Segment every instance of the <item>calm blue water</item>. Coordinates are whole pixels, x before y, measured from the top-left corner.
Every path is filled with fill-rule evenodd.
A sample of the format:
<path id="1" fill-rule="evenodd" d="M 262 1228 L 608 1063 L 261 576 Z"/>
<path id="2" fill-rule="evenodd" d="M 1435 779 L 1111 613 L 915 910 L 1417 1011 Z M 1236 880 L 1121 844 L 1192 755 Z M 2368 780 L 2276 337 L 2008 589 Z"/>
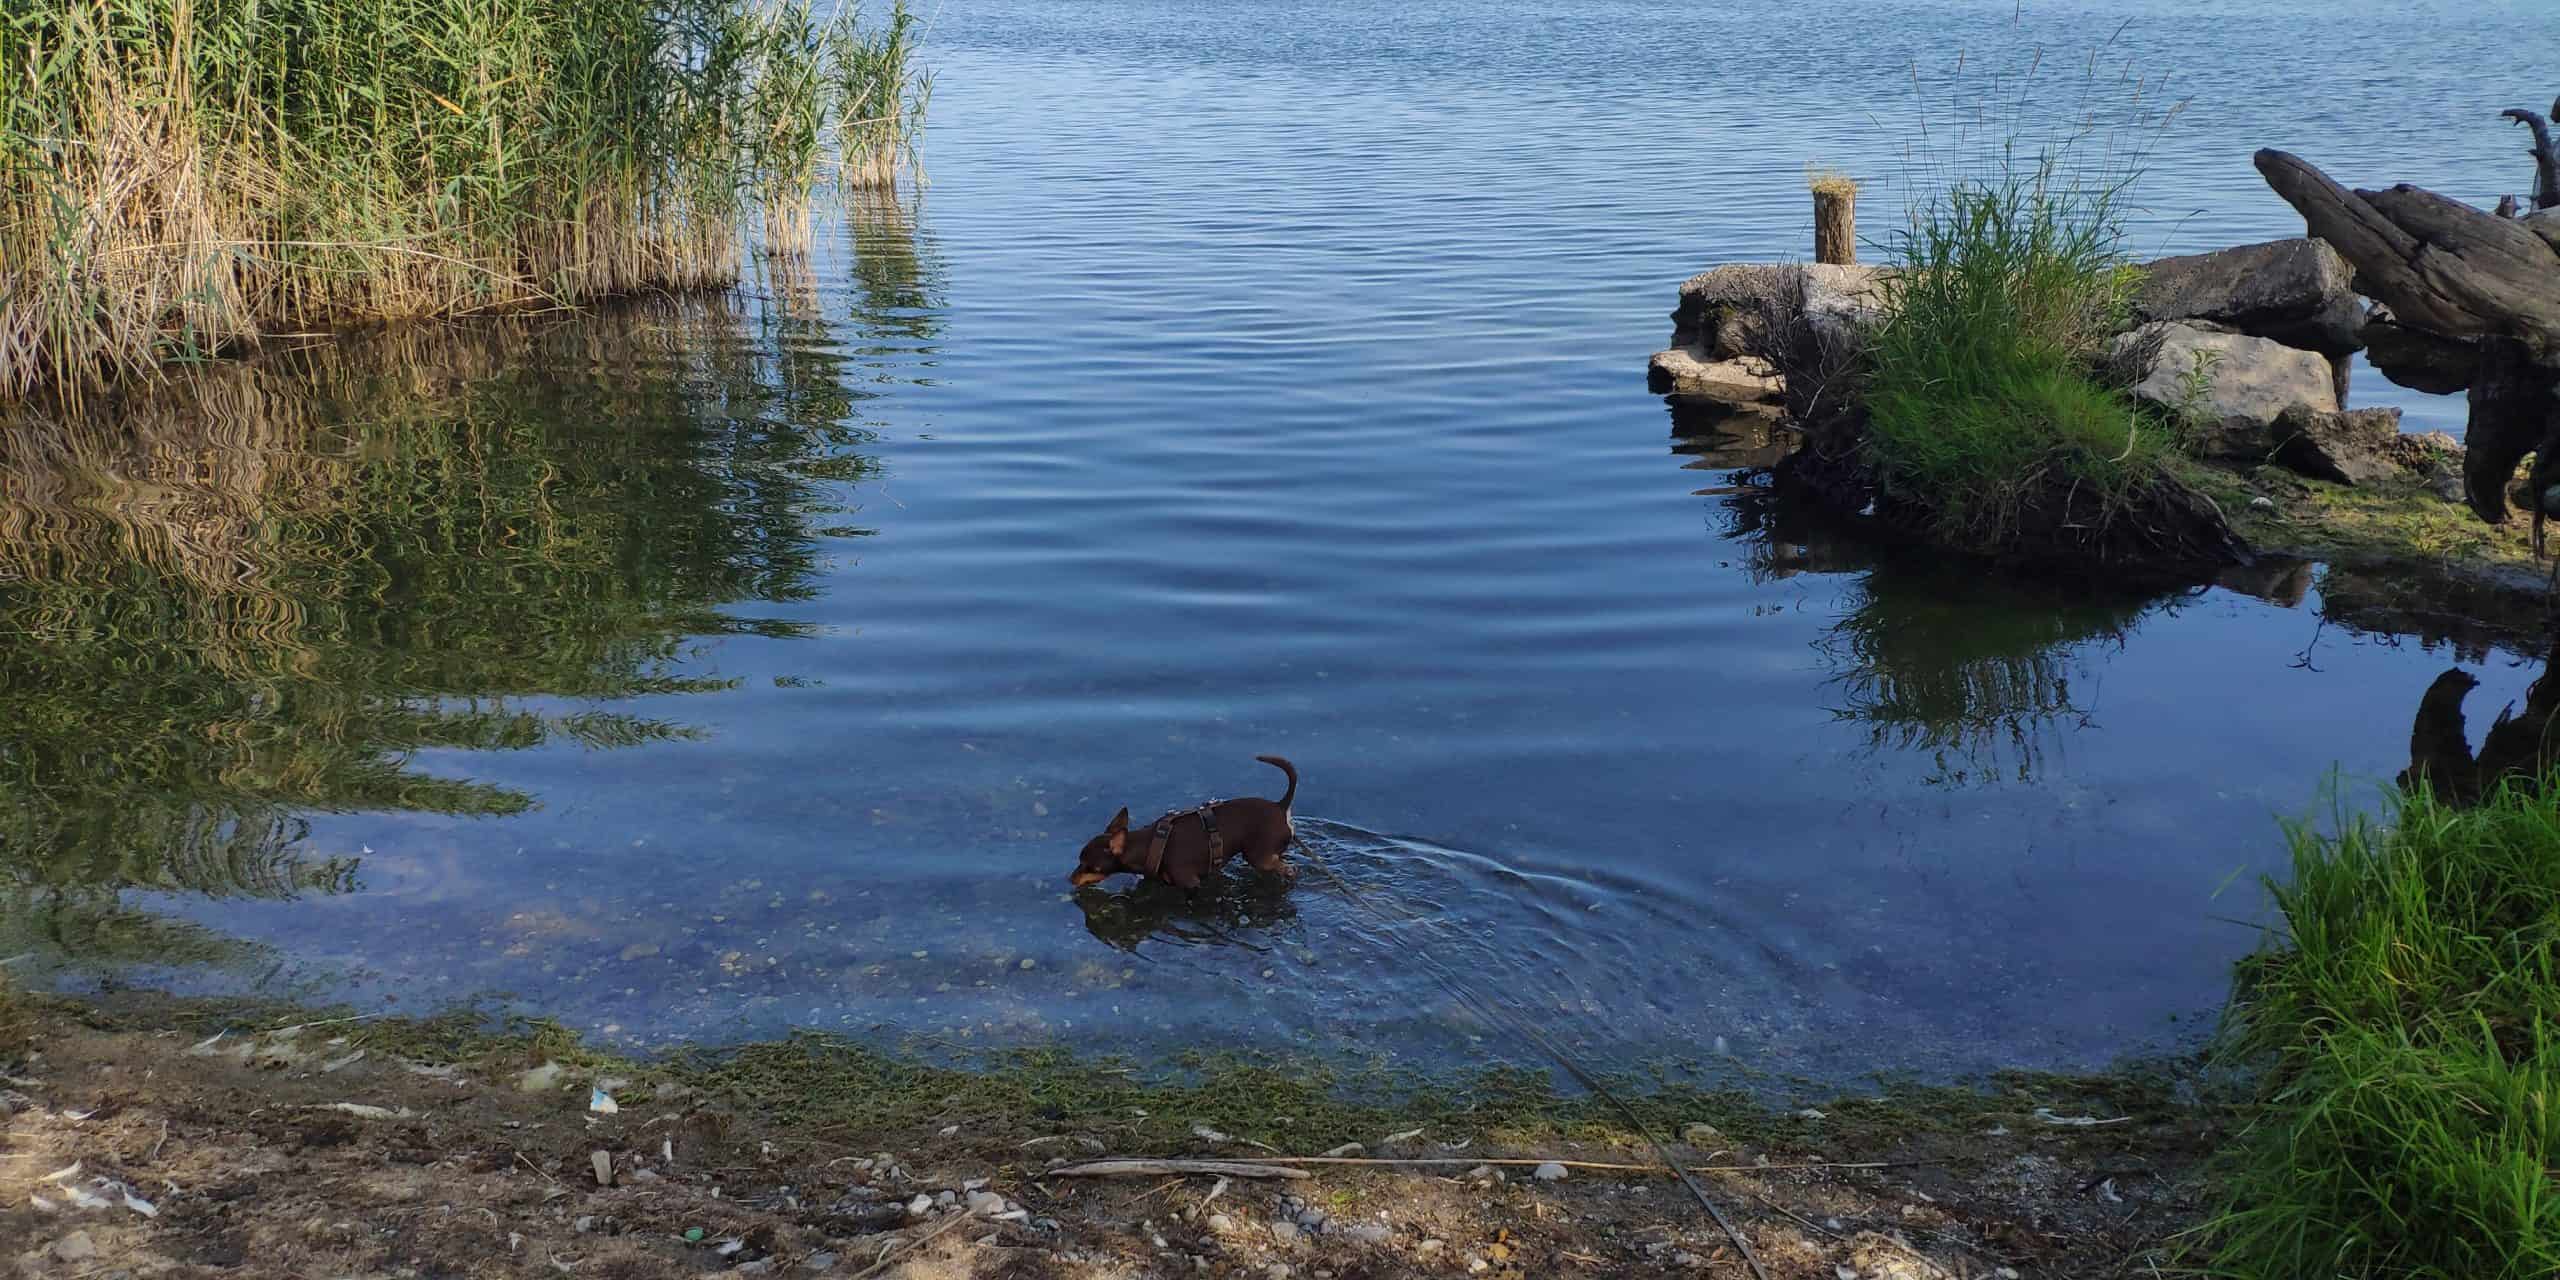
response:
<path id="1" fill-rule="evenodd" d="M 738 301 L 569 322 L 467 360 L 420 351 L 255 374 L 256 397 L 156 426 L 196 451 L 140 445 L 35 481 L 81 550 L 1 587 L 16 871 L 0 952 L 49 982 L 120 978 L 420 1007 L 495 994 L 641 1046 L 816 1026 L 958 1046 L 1047 1038 L 1144 1051 L 1199 1043 L 1460 1057 L 1527 1052 L 1452 1019 L 1416 948 L 1616 1060 L 1659 1055 L 1826 1076 L 2085 1066 L 2174 1042 L 2219 1004 L 2287 816 L 2312 811 L 2333 767 L 2360 800 L 2401 765 L 2421 690 L 2450 665 L 2475 668 L 2477 721 L 2535 674 L 2522 659 L 2323 623 L 2319 591 L 2289 608 L 2221 589 L 2156 600 L 2013 586 L 1782 521 L 1729 458 L 1682 444 L 1641 377 L 1681 278 L 1707 264 L 1805 253 L 1808 162 L 1868 177 L 1867 230 L 1891 227 L 1919 124 L 1944 132 L 2042 43 L 2029 102 L 2073 100 L 2093 40 L 2184 109 L 2151 146 L 2141 241 L 2170 253 L 2298 232 L 2248 164 L 2256 145 L 2296 148 L 2353 182 L 2415 180 L 2476 199 L 2525 184 L 2519 138 L 2494 112 L 2547 99 L 2560 11 L 2534 4 L 1714 4 L 950 2 L 935 17 L 927 189 L 828 225 L 806 275 L 760 280 Z M 1196 908 L 1066 890 L 1074 848 L 1110 815 L 1278 787 L 1257 752 L 1298 762 L 1304 825 L 1339 876 Z M 2365 375 L 2358 395 L 2454 427 L 2460 411 Z"/>

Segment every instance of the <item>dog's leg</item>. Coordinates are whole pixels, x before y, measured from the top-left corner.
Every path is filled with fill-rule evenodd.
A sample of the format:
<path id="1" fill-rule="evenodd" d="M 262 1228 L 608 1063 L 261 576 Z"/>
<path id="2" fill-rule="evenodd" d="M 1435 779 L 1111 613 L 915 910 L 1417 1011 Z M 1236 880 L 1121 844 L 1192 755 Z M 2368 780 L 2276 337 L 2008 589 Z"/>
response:
<path id="1" fill-rule="evenodd" d="M 1246 860 L 1256 871 L 1288 880 L 1294 880 L 1297 872 L 1284 855 L 1285 844 L 1259 843 L 1246 852 Z"/>

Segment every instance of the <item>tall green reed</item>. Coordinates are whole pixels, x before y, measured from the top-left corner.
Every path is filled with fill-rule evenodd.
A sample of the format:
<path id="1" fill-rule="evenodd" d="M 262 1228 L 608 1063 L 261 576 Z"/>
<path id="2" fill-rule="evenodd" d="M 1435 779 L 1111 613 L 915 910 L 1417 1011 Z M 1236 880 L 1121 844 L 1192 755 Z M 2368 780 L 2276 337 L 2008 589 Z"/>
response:
<path id="1" fill-rule="evenodd" d="M 922 76 L 910 65 L 911 17 L 871 32 L 850 15 L 824 25 L 798 0 L 26 0 L 0 11 L 0 215 L 0 401 L 46 388 L 73 397 L 139 371 L 253 345 L 269 334 L 727 284 L 736 278 L 746 220 L 760 212 L 766 245 L 786 254 L 806 249 L 810 201 L 838 126 L 844 58 L 856 54 L 905 78 L 889 99 L 920 111 Z"/>

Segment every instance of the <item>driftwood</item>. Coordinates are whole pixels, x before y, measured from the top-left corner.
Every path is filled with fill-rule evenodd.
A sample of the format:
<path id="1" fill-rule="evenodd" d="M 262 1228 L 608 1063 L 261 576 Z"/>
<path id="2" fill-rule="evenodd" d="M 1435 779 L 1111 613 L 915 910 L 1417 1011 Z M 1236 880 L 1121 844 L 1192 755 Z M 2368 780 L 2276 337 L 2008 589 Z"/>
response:
<path id="1" fill-rule="evenodd" d="M 2542 351 L 2560 350 L 2560 227 L 2540 226 L 2541 220 L 2504 219 L 2443 196 L 2404 184 L 2385 191 L 2349 191 L 2301 158 L 2273 149 L 2258 151 L 2254 162 L 2271 187 L 2304 215 L 2310 234 L 2328 241 L 2356 268 L 2359 291 L 2386 304 L 2401 321 L 2448 337 L 2506 337 L 2526 340 Z"/>
<path id="2" fill-rule="evenodd" d="M 1305 1179 L 1313 1176 L 1302 1169 L 1264 1162 L 1169 1158 L 1100 1160 L 1065 1166 L 1047 1171 L 1041 1177 L 1097 1177 L 1201 1174 L 1250 1179 Z"/>
<path id="3" fill-rule="evenodd" d="M 2254 162 L 2271 187 L 2303 215 L 2311 235 L 2329 241 L 2356 269 L 2358 290 L 2386 305 L 2399 324 L 2444 337 L 2479 341 L 2479 367 L 2471 382 L 2465 473 L 2466 496 L 2475 513 L 2491 524 L 2503 523 L 2508 511 L 2506 489 L 2526 454 L 2537 456 L 2530 483 L 2538 551 L 2542 521 L 2560 483 L 2560 216 L 2502 217 L 2413 186 L 2350 191 L 2298 156 L 2271 149 L 2258 152 Z M 2538 195 L 2560 199 L 2560 156 L 2554 155 L 2547 122 L 2530 112 L 2508 112 L 2534 130 Z"/>
<path id="4" fill-rule="evenodd" d="M 2560 415 L 2560 369 L 2547 359 L 2537 359 L 2525 344 L 2511 339 L 2490 339 L 2480 345 L 2480 363 L 2470 386 L 2464 469 L 2465 494 L 2471 508 L 2488 524 L 2502 524 L 2507 514 L 2507 489 L 2518 465 L 2529 452 L 2536 457 L 2528 483 L 2539 554 L 2541 523 L 2551 504 L 2544 494 L 2560 481 Z"/>
<path id="5" fill-rule="evenodd" d="M 2521 109 L 2510 109 L 2501 113 L 2502 117 L 2526 126 L 2532 137 L 2531 155 L 2535 164 L 2535 180 L 2532 197 L 2535 209 L 2560 208 L 2560 149 L 2556 149 L 2550 129 L 2550 120 L 2532 111 Z M 2552 117 L 2560 117 L 2560 100 L 2554 100 Z"/>

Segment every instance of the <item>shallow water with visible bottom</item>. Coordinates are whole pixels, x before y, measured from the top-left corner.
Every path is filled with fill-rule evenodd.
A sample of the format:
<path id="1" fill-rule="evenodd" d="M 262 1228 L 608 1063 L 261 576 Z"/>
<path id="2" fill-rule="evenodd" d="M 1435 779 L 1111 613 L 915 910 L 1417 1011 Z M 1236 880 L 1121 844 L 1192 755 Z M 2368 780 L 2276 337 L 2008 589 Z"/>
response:
<path id="1" fill-rule="evenodd" d="M 2100 583 L 2027 585 L 1799 523 L 1767 501 L 1754 454 L 1683 436 L 1641 379 L 1680 278 L 1709 263 L 1800 255 L 1808 162 L 1867 177 L 1866 230 L 1893 225 L 1918 135 L 2005 103 L 2129 92 L 2184 106 L 2150 146 L 2136 248 L 2181 252 L 2299 231 L 2247 163 L 2257 145 L 2293 148 L 2367 185 L 2409 179 L 2482 200 L 2527 179 L 2498 107 L 2539 101 L 2560 12 L 2467 4 L 1984 6 L 1952 3 L 1252 5 L 987 0 L 937 14 L 928 187 L 830 219 L 806 268 L 765 270 L 737 297 L 315 351 L 230 370 L 98 437 L 14 448 L 0 612 L 0 959 L 51 985 L 142 982 L 425 1011 L 465 999 L 511 1004 L 640 1048 L 822 1028 L 936 1052 L 1051 1040 L 1149 1055 L 1205 1045 L 1454 1063 L 1536 1055 L 1452 1008 L 1434 965 L 1604 1060 L 1832 1079 L 2086 1067 L 2187 1042 L 2218 1005 L 2284 850 L 2277 818 L 2316 812 L 2333 768 L 2356 805 L 2403 764 L 2421 692 L 2455 665 L 2481 678 L 2475 709 L 2515 699 L 2539 668 L 2491 639 L 2400 634 L 2333 608 L 2334 574 L 2264 591 L 2125 596 Z M 1294 759 L 1313 869 L 1288 893 L 1239 877 L 1206 898 L 1066 886 L 1076 847 L 1109 817 L 1280 787 L 1257 753 Z M 2398 391 L 2363 370 L 2354 397 L 2458 430 L 2460 405 Z M 1999 80 L 2048 50 L 2023 99 Z"/>

